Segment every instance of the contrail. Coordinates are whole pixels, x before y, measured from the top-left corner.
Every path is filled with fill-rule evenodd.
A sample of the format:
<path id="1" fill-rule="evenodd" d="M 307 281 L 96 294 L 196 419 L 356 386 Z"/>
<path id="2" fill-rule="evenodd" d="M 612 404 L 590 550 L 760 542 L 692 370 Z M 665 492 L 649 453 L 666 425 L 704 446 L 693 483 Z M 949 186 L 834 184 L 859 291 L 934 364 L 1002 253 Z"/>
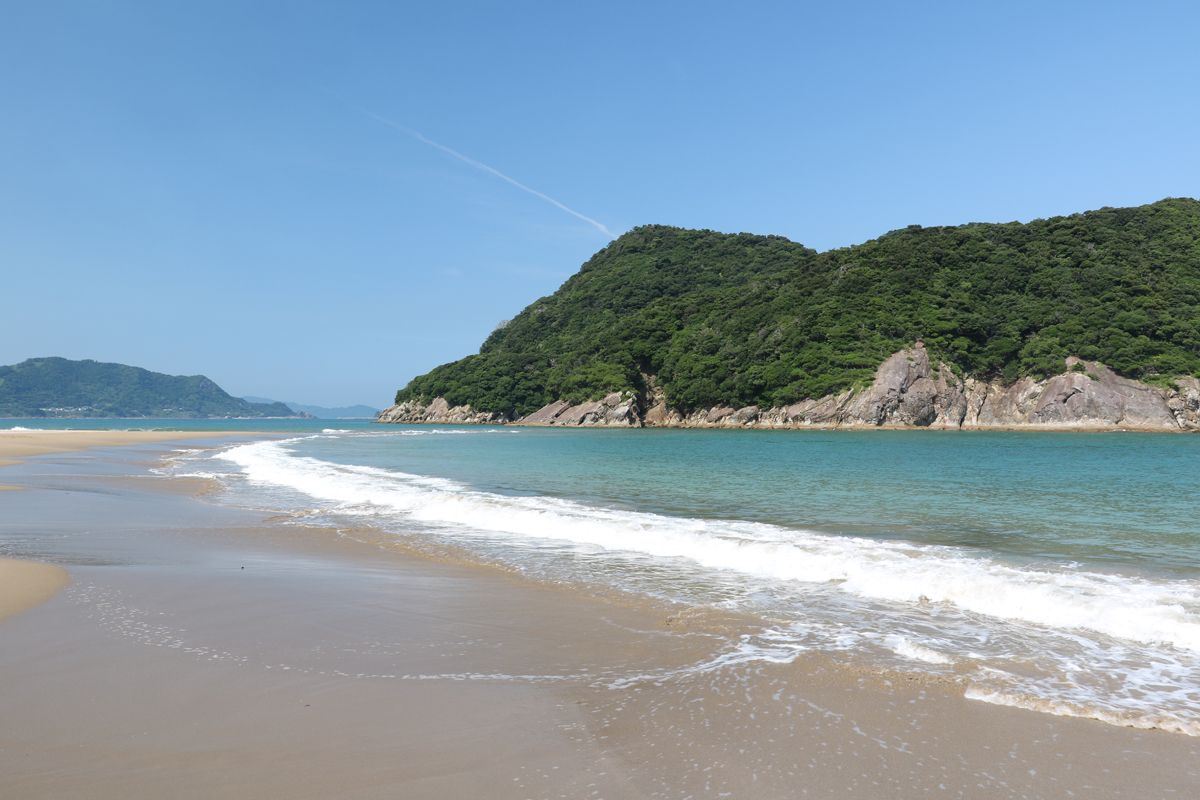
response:
<path id="1" fill-rule="evenodd" d="M 500 179 L 521 190 L 538 198 L 591 225 L 611 240 L 617 238 L 604 224 L 573 209 L 556 199 L 544 193 L 524 184 L 492 167 L 431 139 L 412 129 L 367 110 L 359 108 L 358 110 L 379 122 L 402 132 L 429 146 L 433 147 L 475 168 Z"/>

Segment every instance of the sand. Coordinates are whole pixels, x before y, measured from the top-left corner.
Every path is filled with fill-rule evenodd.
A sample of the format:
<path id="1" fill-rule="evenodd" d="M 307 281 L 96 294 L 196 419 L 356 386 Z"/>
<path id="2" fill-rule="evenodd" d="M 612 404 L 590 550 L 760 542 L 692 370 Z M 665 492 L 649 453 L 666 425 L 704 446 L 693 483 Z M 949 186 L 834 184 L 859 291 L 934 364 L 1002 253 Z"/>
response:
<path id="1" fill-rule="evenodd" d="M 179 432 L 114 431 L 2 430 L 0 434 L 0 466 L 11 465 L 26 457 L 82 450 L 87 448 L 180 440 L 181 436 Z M 17 613 L 47 600 L 68 583 L 68 574 L 59 566 L 21 560 L 0 559 L 0 618 Z M 228 438 L 229 434 L 188 433 L 185 438 L 208 438 L 212 435 Z M 13 491 L 22 487 L 0 483 L 0 491 Z"/>
<path id="2" fill-rule="evenodd" d="M 228 439 L 232 434 L 225 432 L 188 432 L 84 430 L 0 430 L 0 467 L 13 465 L 26 458 L 95 448 L 166 442 L 175 442 L 217 438 Z M 30 608 L 49 599 L 69 582 L 69 576 L 62 567 L 33 561 L 0 558 L 0 619 Z M 23 487 L 0 483 L 0 492 L 18 490 Z"/>
<path id="3" fill-rule="evenodd" d="M 29 561 L 0 558 L 0 619 L 25 610 L 47 600 L 66 585 L 68 581 L 68 573 L 59 566 Z"/>
<path id="4" fill-rule="evenodd" d="M 0 466 L 13 464 L 26 457 L 82 450 L 90 448 L 189 440 L 226 439 L 236 434 L 225 432 L 118 431 L 114 430 L 0 430 Z"/>
<path id="5" fill-rule="evenodd" d="M 713 610 L 690 612 L 641 599 L 538 584 L 493 568 L 415 552 L 381 531 L 326 529 L 279 522 L 192 496 L 196 486 L 142 478 L 142 465 L 170 447 L 143 443 L 134 449 L 38 458 L 6 469 L 6 479 L 28 488 L 0 498 L 0 551 L 67 566 L 72 584 L 46 602 L 0 623 L 0 796 L 25 798 L 256 797 L 325 798 L 645 798 L 1188 797 L 1200 794 L 1200 739 L 968 702 L 953 685 L 871 673 L 836 659 L 814 655 L 786 664 L 704 665 L 729 652 L 738 623 Z"/>

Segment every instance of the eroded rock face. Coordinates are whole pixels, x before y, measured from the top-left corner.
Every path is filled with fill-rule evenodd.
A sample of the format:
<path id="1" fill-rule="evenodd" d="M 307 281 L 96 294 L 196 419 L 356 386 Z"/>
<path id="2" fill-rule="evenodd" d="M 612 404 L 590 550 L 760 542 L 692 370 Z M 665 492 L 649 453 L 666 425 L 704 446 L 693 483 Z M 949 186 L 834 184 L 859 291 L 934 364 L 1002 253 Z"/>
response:
<path id="1" fill-rule="evenodd" d="M 944 429 L 994 429 L 999 428 L 1200 430 L 1200 378 L 1178 378 L 1174 388 L 1160 388 L 1119 376 L 1100 363 L 1067 358 L 1065 373 L 1040 381 L 1025 377 L 1010 385 L 962 378 L 943 362 L 934 368 L 921 342 L 892 355 L 879 366 L 870 386 L 776 408 L 719 406 L 684 415 L 672 408 L 654 376 L 644 376 L 648 392 L 640 398 L 630 393 L 613 393 L 604 398 L 574 405 L 558 400 L 514 422 L 522 425 L 723 428 L 816 428 L 924 427 Z M 411 402 L 393 406 L 380 414 L 378 422 L 491 423 L 510 422 L 501 415 L 474 411 L 468 406 L 452 407 L 441 397 L 426 405 Z"/>
<path id="2" fill-rule="evenodd" d="M 912 348 L 895 353 L 881 364 L 870 387 L 850 399 L 842 411 L 842 423 L 879 426 L 884 425 L 955 427 L 961 422 L 965 401 L 962 381 L 945 364 L 940 364 L 936 372 L 932 370 L 927 351 L 920 342 Z"/>
<path id="3" fill-rule="evenodd" d="M 919 343 L 913 347 L 893 354 L 878 367 L 873 381 L 868 387 L 765 411 L 759 416 L 766 427 L 919 427 L 958 428 L 968 407 L 964 382 L 945 363 L 932 370 L 925 346 Z"/>
<path id="4" fill-rule="evenodd" d="M 980 428 L 1018 426 L 1068 428 L 1110 428 L 1189 429 L 1197 427 L 1197 415 L 1186 412 L 1186 391 L 1160 388 L 1119 376 L 1100 363 L 1071 358 L 1067 362 L 1069 371 L 1040 382 L 1026 377 L 1007 387 L 996 384 L 973 384 L 968 403 L 969 411 L 962 423 L 963 428 Z M 1196 381 L 1189 378 L 1184 383 Z"/>
<path id="5" fill-rule="evenodd" d="M 601 400 L 584 402 L 573 406 L 563 401 L 554 402 L 518 420 L 516 424 L 529 425 L 566 426 L 605 426 L 640 427 L 642 422 L 636 397 L 628 393 L 611 393 Z"/>
<path id="6" fill-rule="evenodd" d="M 451 407 L 445 399 L 438 397 L 427 405 L 411 401 L 391 406 L 380 413 L 375 421 L 382 423 L 413 424 L 427 423 L 450 424 L 501 424 L 509 421 L 504 415 L 488 412 L 476 412 L 468 405 Z"/>
<path id="7" fill-rule="evenodd" d="M 522 424 L 529 425 L 548 425 L 553 424 L 564 412 L 570 408 L 570 404 L 564 401 L 557 401 L 551 403 L 519 420 Z"/>
<path id="8" fill-rule="evenodd" d="M 1200 379 L 1194 378 L 1184 378 L 1176 381 L 1177 389 L 1168 397 L 1167 406 L 1181 427 L 1185 429 L 1200 429 Z"/>

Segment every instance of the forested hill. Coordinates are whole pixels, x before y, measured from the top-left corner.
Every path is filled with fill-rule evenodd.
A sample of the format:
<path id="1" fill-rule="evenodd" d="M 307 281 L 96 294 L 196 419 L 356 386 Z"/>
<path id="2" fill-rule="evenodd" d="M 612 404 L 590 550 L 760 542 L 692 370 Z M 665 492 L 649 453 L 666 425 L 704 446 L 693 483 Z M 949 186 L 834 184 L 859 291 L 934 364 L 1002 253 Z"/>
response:
<path id="1" fill-rule="evenodd" d="M 231 396 L 205 376 L 171 376 L 121 364 L 51 357 L 30 359 L 12 366 L 0 366 L 0 417 L 158 417 L 181 418 L 210 417 L 291 417 L 297 414 L 282 403 L 256 404 Z"/>
<path id="2" fill-rule="evenodd" d="M 630 231 L 596 254 L 553 295 L 539 299 L 487 339 L 479 352 L 414 379 L 397 393 L 397 402 L 445 397 L 449 403 L 518 416 L 560 399 L 577 402 L 620 390 L 644 391 L 646 375 L 657 376 L 671 406 L 684 411 L 714 406 L 780 406 L 868 381 L 880 361 L 917 340 L 965 375 L 1005 381 L 1061 373 L 1068 355 L 1104 362 L 1119 374 L 1154 383 L 1179 375 L 1200 375 L 1200 202 L 1182 197 L 1133 208 L 1112 208 L 1031 222 L 900 229 L 863 244 L 820 253 L 780 237 L 644 226 Z"/>

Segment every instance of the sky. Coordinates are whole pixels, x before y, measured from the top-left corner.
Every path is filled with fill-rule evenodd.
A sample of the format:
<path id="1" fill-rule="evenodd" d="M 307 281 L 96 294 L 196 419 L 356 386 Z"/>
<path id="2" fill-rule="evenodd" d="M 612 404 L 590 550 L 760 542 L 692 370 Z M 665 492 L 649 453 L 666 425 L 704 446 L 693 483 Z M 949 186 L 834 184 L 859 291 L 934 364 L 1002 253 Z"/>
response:
<path id="1" fill-rule="evenodd" d="M 435 365 L 473 353 L 496 325 L 556 288 L 612 237 L 642 223 L 782 235 L 821 250 L 857 243 L 907 225 L 1021 220 L 1200 194 L 1200 4 L 1143 2 L 866 3 L 260 2 L 19 2 L 0 0 L 0 362 L 50 355 L 127 363 L 173 374 L 207 374 L 230 392 L 306 403 L 387 405 L 398 387 Z"/>

